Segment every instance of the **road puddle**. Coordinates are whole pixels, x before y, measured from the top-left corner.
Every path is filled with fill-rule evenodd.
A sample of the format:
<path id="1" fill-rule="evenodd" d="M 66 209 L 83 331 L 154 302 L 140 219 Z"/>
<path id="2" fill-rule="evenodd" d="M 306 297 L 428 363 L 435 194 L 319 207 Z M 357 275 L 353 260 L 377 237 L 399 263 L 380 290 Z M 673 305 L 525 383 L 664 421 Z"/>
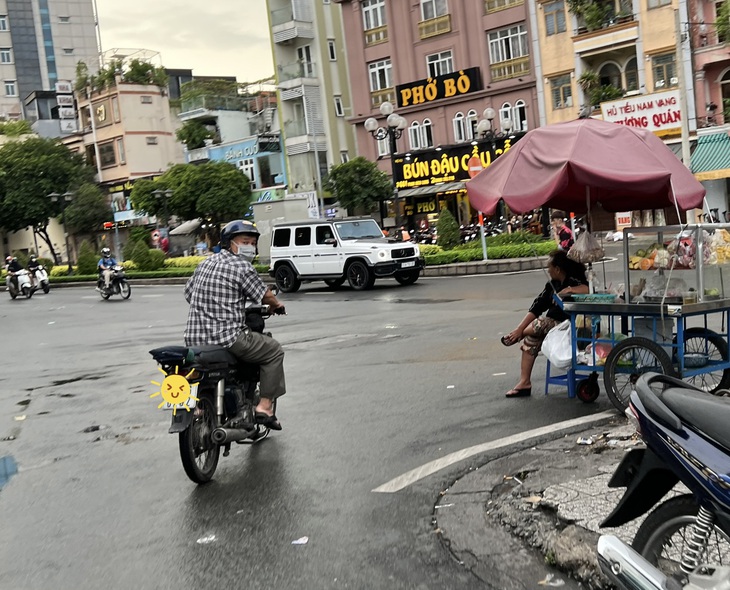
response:
<path id="1" fill-rule="evenodd" d="M 11 455 L 0 457 L 0 489 L 2 489 L 6 483 L 10 480 L 11 477 L 17 473 L 17 464 L 12 456 Z"/>

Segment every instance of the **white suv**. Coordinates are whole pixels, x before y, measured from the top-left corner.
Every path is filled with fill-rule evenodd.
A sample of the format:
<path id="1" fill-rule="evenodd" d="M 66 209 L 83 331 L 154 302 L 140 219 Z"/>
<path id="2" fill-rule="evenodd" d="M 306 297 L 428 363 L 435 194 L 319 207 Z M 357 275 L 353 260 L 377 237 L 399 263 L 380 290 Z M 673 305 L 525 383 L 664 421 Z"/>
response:
<path id="1" fill-rule="evenodd" d="M 376 277 L 394 277 L 401 285 L 410 285 L 417 281 L 423 266 L 418 246 L 410 242 L 396 242 L 386 238 L 373 218 L 357 219 L 315 220 L 278 224 L 274 227 L 270 255 L 271 260 L 269 274 L 274 277 L 280 290 L 287 293 L 298 291 L 302 281 L 322 280 L 331 287 L 338 287 L 347 280 L 353 289 L 362 290 L 372 288 Z"/>

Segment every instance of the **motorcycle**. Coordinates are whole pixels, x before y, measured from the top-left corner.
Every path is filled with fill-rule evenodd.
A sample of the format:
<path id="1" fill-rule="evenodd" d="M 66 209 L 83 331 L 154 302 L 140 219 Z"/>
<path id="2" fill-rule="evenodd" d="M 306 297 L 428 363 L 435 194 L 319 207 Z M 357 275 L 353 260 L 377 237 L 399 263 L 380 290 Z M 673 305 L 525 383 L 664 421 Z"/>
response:
<path id="1" fill-rule="evenodd" d="M 35 288 L 41 288 L 45 294 L 49 293 L 50 289 L 50 284 L 47 272 L 43 265 L 39 265 L 30 271 L 35 283 Z"/>
<path id="2" fill-rule="evenodd" d="M 102 298 L 107 301 L 113 294 L 119 294 L 124 299 L 128 299 L 131 295 L 131 287 L 126 279 L 123 267 L 119 265 L 112 266 L 113 275 L 111 277 L 109 289 L 105 285 L 104 277 L 100 277 L 98 283 L 98 289 Z"/>
<path id="3" fill-rule="evenodd" d="M 32 284 L 30 276 L 27 270 L 23 269 L 12 273 L 9 272 L 6 277 L 6 287 L 13 301 L 20 294 L 24 295 L 29 300 L 37 289 L 37 287 Z M 17 283 L 11 279 L 16 276 Z"/>
<path id="4" fill-rule="evenodd" d="M 618 538 L 605 538 L 599 550 L 604 549 L 603 564 L 621 584 L 643 579 L 642 584 L 624 586 L 632 588 L 686 588 L 688 583 L 698 583 L 697 575 L 707 576 L 720 567 L 730 565 L 730 432 L 727 427 L 730 420 L 730 400 L 712 395 L 681 380 L 655 373 L 645 373 L 636 382 L 626 414 L 646 445 L 646 449 L 634 449 L 626 455 L 609 482 L 609 487 L 626 487 L 625 493 L 611 514 L 601 524 L 602 528 L 620 526 L 652 510 L 637 531 L 632 546 L 641 559 L 624 550 Z M 677 495 L 663 501 L 663 497 L 681 481 L 692 493 Z M 653 586 L 662 576 L 670 580 L 667 586 Z M 725 587 L 730 587 L 730 576 L 725 571 Z"/>
<path id="5" fill-rule="evenodd" d="M 259 366 L 254 364 L 242 364 L 225 348 L 214 346 L 186 347 L 178 345 L 162 347 L 149 351 L 167 377 L 159 386 L 163 401 L 159 407 L 173 411 L 170 434 L 178 434 L 181 460 L 186 474 L 195 483 L 202 484 L 211 480 L 217 467 L 222 446 L 224 458 L 229 455 L 232 443 L 249 444 L 260 442 L 268 436 L 271 429 L 255 422 L 254 411 L 260 400 L 259 389 Z M 265 322 L 271 315 L 270 306 L 263 304 L 246 307 L 246 325 L 255 332 L 264 333 Z M 240 408 L 242 419 L 234 423 L 230 420 L 237 415 Z M 276 313 L 284 313 L 283 308 Z M 189 384 L 188 379 L 196 383 Z"/>

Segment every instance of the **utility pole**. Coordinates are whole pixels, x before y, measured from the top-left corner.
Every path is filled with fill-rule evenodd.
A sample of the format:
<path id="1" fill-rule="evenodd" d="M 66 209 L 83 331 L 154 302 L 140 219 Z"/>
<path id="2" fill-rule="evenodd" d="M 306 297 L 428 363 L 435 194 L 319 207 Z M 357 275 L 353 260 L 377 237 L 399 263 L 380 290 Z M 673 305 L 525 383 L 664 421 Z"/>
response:
<path id="1" fill-rule="evenodd" d="M 680 100 L 681 136 L 681 145 L 682 161 L 687 168 L 690 168 L 690 157 L 688 113 L 686 90 L 687 89 L 684 72 L 684 51 L 683 47 L 684 43 L 681 27 L 680 14 L 679 9 L 674 9 L 675 21 L 676 53 L 675 59 L 676 70 L 678 81 Z"/>

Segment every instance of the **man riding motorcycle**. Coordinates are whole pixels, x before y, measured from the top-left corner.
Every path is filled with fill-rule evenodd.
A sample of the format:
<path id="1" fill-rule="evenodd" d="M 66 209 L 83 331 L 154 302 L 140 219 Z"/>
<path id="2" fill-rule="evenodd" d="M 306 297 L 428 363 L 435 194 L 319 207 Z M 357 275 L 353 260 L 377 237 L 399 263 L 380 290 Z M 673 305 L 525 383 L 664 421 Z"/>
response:
<path id="1" fill-rule="evenodd" d="M 113 275 L 113 267 L 117 265 L 116 260 L 111 255 L 111 250 L 105 247 L 101 249 L 102 258 L 99 260 L 98 265 L 99 276 L 98 283 L 96 290 L 101 292 L 101 283 L 103 277 L 105 289 L 109 289 L 111 280 Z"/>
<path id="2" fill-rule="evenodd" d="M 27 269 L 29 272 L 32 284 L 35 288 L 37 285 L 37 280 L 35 272 L 41 265 L 41 264 L 38 260 L 36 255 L 32 254 L 29 258 L 27 266 Z"/>
<path id="3" fill-rule="evenodd" d="M 269 305 L 274 313 L 284 313 L 284 307 L 261 279 L 251 263 L 256 254 L 256 245 L 260 234 L 253 223 L 243 220 L 236 220 L 227 224 L 221 232 L 221 251 L 209 257 L 199 264 L 185 288 L 185 297 L 190 305 L 185 331 L 185 346 L 215 345 L 228 348 L 230 352 L 242 362 L 258 364 L 260 368 L 260 401 L 255 410 L 256 422 L 274 430 L 282 430 L 281 425 L 274 413 L 274 400 L 286 392 L 283 364 L 284 353 L 279 343 L 271 337 L 252 330 L 246 325 L 244 308 L 246 300 Z M 230 421 L 234 423 L 241 419 L 240 413 Z"/>
<path id="4" fill-rule="evenodd" d="M 8 274 L 13 285 L 16 291 L 20 290 L 18 280 L 16 273 L 24 269 L 23 267 L 17 259 L 18 258 L 8 255 L 5 260 L 5 269 Z"/>

